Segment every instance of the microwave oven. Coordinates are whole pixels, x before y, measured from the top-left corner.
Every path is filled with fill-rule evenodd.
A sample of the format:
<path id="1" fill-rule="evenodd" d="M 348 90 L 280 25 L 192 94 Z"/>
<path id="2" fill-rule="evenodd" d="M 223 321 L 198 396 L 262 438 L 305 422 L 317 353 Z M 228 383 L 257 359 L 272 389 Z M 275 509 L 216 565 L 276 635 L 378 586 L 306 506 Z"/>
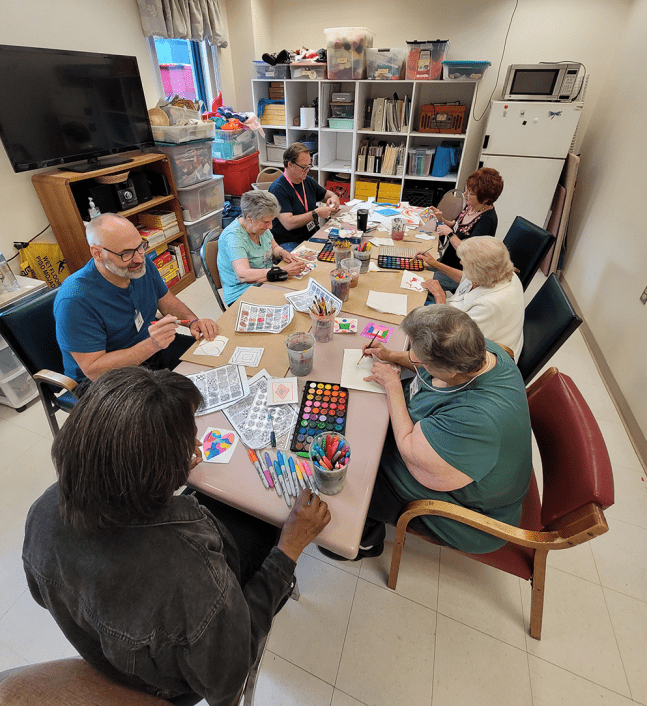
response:
<path id="1" fill-rule="evenodd" d="M 507 100 L 561 102 L 570 102 L 576 99 L 579 92 L 577 77 L 582 66 L 580 63 L 542 63 L 540 64 L 514 64 L 509 66 L 503 89 L 502 99 Z"/>

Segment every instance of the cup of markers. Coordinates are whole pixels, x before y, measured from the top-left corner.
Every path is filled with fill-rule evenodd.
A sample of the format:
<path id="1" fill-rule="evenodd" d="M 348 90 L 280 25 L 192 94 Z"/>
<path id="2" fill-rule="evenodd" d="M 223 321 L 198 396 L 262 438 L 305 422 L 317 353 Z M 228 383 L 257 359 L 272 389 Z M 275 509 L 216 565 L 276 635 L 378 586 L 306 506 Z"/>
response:
<path id="1" fill-rule="evenodd" d="M 320 491 L 326 495 L 334 495 L 340 493 L 344 486 L 350 459 L 351 450 L 347 440 L 343 435 L 332 433 L 322 433 L 314 437 L 309 449 L 310 458 L 313 464 L 315 480 Z"/>

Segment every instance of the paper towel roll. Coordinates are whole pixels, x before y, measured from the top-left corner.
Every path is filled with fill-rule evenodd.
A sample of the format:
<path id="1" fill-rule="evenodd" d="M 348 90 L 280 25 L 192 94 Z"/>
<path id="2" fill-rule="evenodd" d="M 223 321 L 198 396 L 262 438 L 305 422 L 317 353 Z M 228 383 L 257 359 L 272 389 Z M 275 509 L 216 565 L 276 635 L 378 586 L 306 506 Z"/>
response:
<path id="1" fill-rule="evenodd" d="M 300 127 L 304 129 L 311 129 L 315 128 L 315 108 L 300 108 Z"/>

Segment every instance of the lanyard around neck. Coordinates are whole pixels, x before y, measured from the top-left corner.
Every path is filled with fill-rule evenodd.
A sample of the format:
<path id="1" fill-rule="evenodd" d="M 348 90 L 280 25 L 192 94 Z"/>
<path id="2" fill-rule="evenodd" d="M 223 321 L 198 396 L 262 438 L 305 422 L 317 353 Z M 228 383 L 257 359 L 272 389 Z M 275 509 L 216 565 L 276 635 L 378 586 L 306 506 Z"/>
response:
<path id="1" fill-rule="evenodd" d="M 296 194 L 302 204 L 304 208 L 304 212 L 308 213 L 307 198 L 304 181 L 303 183 L 302 181 L 303 199 L 297 190 L 296 187 L 284 173 L 285 178 L 295 191 Z"/>

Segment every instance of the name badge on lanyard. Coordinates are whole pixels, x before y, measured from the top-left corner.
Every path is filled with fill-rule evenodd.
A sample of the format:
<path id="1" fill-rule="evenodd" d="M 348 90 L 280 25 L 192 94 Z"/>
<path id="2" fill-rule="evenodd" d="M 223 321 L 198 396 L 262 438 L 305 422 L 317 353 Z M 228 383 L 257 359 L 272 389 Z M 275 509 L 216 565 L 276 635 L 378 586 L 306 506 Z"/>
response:
<path id="1" fill-rule="evenodd" d="M 410 399 L 411 401 L 420 389 L 421 383 L 420 378 L 416 374 L 410 383 L 409 390 Z"/>
<path id="2" fill-rule="evenodd" d="M 285 179 L 291 185 L 294 190 L 297 197 L 301 203 L 304 209 L 304 213 L 307 213 L 309 210 L 307 203 L 307 196 L 305 188 L 305 185 L 302 181 L 303 199 L 297 190 L 295 185 L 291 182 L 289 178 L 284 174 Z M 307 223 L 306 225 L 308 232 L 312 232 L 312 231 L 317 229 L 317 221 L 316 216 L 317 215 L 313 214 L 313 220 Z"/>
<path id="3" fill-rule="evenodd" d="M 140 311 L 136 309 L 135 311 L 134 322 L 137 332 L 139 332 L 142 327 L 144 322 L 143 317 Z"/>

